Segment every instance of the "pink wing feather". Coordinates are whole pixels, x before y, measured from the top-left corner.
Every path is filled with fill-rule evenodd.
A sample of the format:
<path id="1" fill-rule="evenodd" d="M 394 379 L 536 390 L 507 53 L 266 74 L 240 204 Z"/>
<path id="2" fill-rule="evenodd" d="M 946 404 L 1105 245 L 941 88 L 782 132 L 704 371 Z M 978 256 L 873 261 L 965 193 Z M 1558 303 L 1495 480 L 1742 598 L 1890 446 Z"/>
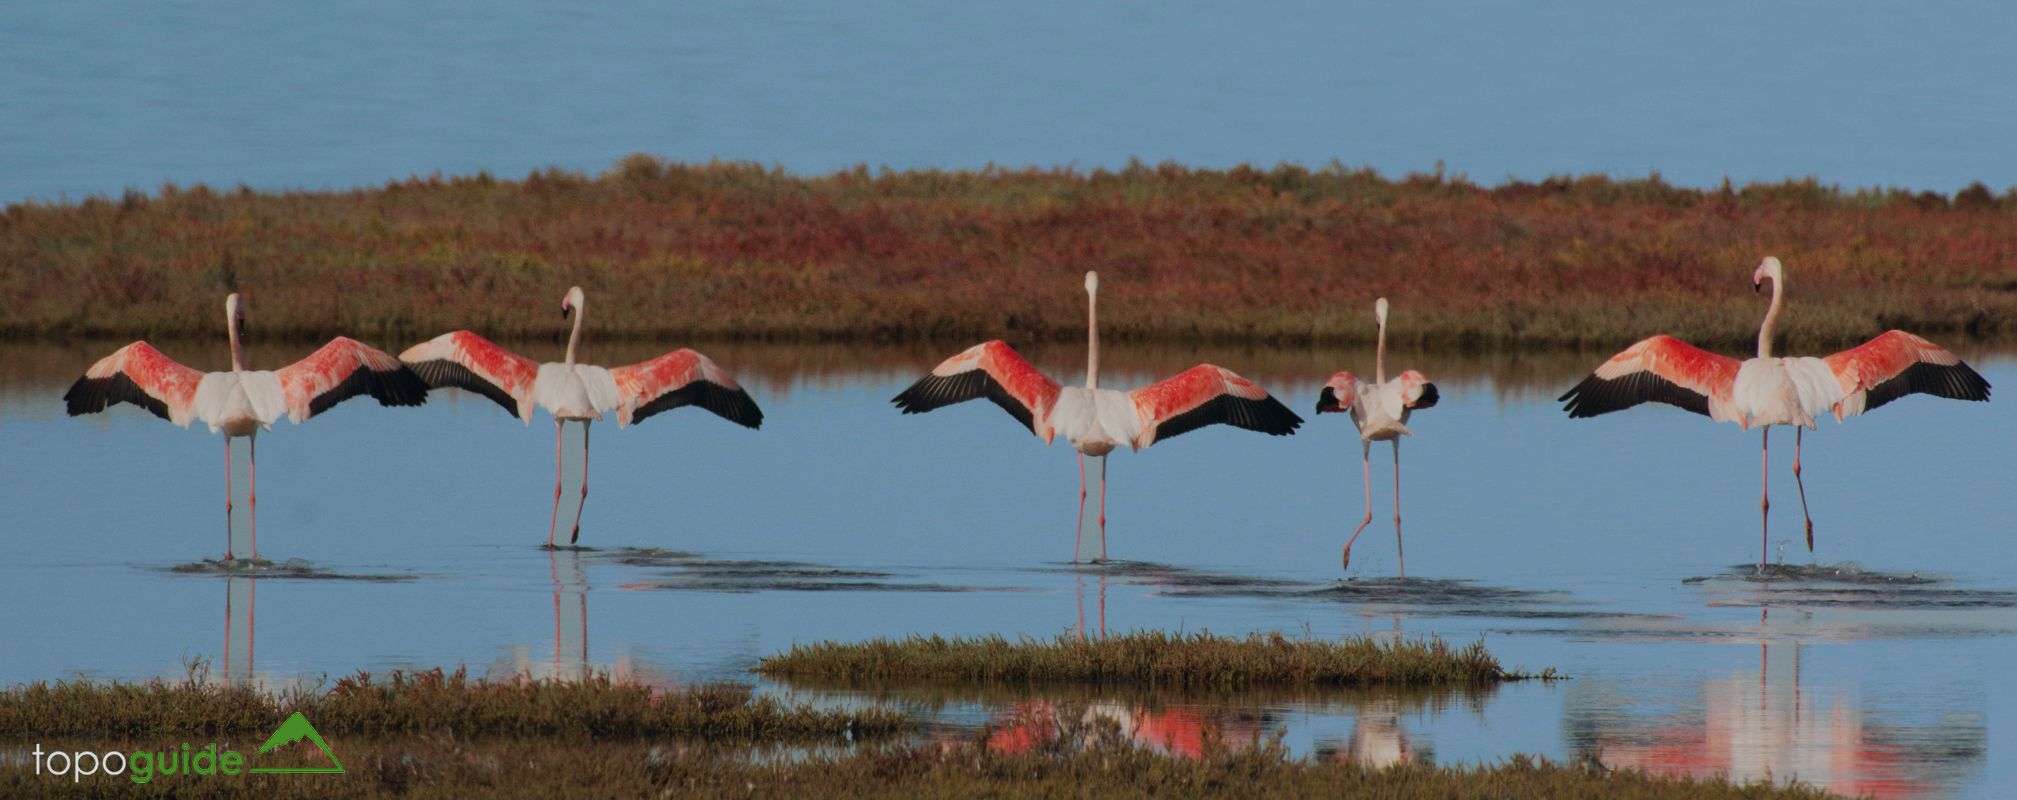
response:
<path id="1" fill-rule="evenodd" d="M 1304 421 L 1257 385 L 1226 369 L 1210 364 L 1200 364 L 1172 378 L 1129 392 L 1142 427 L 1132 447 L 1138 449 L 1204 426 L 1223 423 L 1272 435 L 1289 435 Z"/>
<path id="2" fill-rule="evenodd" d="M 135 341 L 93 364 L 64 395 L 67 413 L 72 416 L 101 411 L 110 405 L 122 402 L 135 404 L 164 419 L 185 427 L 194 419 L 194 398 L 204 373 L 178 363 L 143 341 Z"/>
<path id="3" fill-rule="evenodd" d="M 994 340 L 974 346 L 946 360 L 891 401 L 905 414 L 920 413 L 977 398 L 985 397 L 1012 415 L 1033 433 L 1048 442 L 1055 436 L 1049 418 L 1060 394 L 1060 386 L 1024 359 L 1004 341 Z"/>
<path id="4" fill-rule="evenodd" d="M 654 359 L 609 370 L 619 396 L 618 420 L 621 425 L 631 424 L 663 411 L 687 405 L 696 405 L 728 420 L 752 429 L 760 427 L 764 415 L 748 393 L 726 372 L 705 355 L 690 349 L 681 349 Z"/>
<path id="5" fill-rule="evenodd" d="M 465 330 L 447 333 L 408 349 L 399 356 L 427 386 L 437 388 L 448 386 L 477 392 L 492 400 L 519 418 L 529 422 L 536 407 L 533 392 L 538 373 L 538 363 L 509 351 L 474 333 Z"/>
<path id="6" fill-rule="evenodd" d="M 1890 330 L 1861 345 L 1823 358 L 1838 380 L 1845 396 L 1834 408 L 1837 419 L 1871 410 L 1911 393 L 1927 393 L 1946 398 L 1985 401 L 1989 398 L 1990 384 L 1953 353 L 1916 335 L 1898 330 Z"/>

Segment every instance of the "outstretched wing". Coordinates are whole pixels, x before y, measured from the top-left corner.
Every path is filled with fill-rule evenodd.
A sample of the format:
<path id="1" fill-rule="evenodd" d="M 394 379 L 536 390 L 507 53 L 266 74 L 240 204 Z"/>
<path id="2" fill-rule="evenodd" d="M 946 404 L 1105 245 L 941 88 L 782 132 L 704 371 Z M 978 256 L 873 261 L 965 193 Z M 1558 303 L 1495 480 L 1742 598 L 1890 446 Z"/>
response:
<path id="1" fill-rule="evenodd" d="M 1002 408 L 1035 434 L 1049 442 L 1053 435 L 1048 416 L 1056 404 L 1060 391 L 1059 385 L 1034 367 L 1003 341 L 993 340 L 973 347 L 946 360 L 891 401 L 905 414 L 921 413 L 945 406 L 984 397 Z"/>
<path id="2" fill-rule="evenodd" d="M 404 364 L 389 354 L 347 337 L 337 337 L 307 357 L 275 372 L 289 416 L 296 424 L 355 396 L 367 394 L 386 406 L 417 406 L 425 403 L 429 386 Z"/>
<path id="3" fill-rule="evenodd" d="M 195 418 L 194 399 L 204 373 L 178 363 L 143 341 L 135 341 L 95 363 L 64 395 L 67 413 L 72 416 L 102 411 L 110 405 L 122 402 L 131 403 L 185 428 Z"/>
<path id="4" fill-rule="evenodd" d="M 407 364 L 419 378 L 432 388 L 453 387 L 480 393 L 529 423 L 535 409 L 533 388 L 538 374 L 538 363 L 511 352 L 467 330 L 448 333 L 412 347 L 400 354 L 399 359 Z"/>
<path id="5" fill-rule="evenodd" d="M 1834 407 L 1837 419 L 1866 412 L 1911 393 L 1925 393 L 1952 399 L 1987 401 L 1990 395 L 1990 384 L 1955 354 L 1916 335 L 1898 330 L 1890 330 L 1862 345 L 1827 356 L 1823 360 L 1839 382 L 1845 396 Z"/>
<path id="6" fill-rule="evenodd" d="M 1289 435 L 1304 421 L 1257 385 L 1226 369 L 1209 364 L 1201 364 L 1171 378 L 1130 392 L 1142 430 L 1133 443 L 1135 450 L 1208 425 L 1223 423 L 1272 435 Z"/>
<path id="7" fill-rule="evenodd" d="M 654 359 L 608 370 L 617 390 L 619 425 L 629 425 L 663 411 L 694 404 L 732 422 L 754 429 L 761 426 L 763 414 L 751 397 L 729 374 L 704 355 L 690 349 L 681 349 Z"/>
<path id="8" fill-rule="evenodd" d="M 1729 407 L 1740 362 L 1736 359 L 1702 350 L 1664 333 L 1650 337 L 1612 357 L 1559 398 L 1571 418 L 1589 417 L 1625 409 L 1647 402 L 1667 403 L 1721 421 L 1736 419 Z"/>

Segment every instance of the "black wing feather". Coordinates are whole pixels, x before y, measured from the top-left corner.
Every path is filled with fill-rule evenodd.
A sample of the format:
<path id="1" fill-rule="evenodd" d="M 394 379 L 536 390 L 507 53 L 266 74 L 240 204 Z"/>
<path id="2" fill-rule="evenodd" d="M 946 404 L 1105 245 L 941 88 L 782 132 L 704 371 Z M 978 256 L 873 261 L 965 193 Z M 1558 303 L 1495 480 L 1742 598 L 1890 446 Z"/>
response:
<path id="1" fill-rule="evenodd" d="M 1667 380 L 1652 372 L 1642 371 L 1607 380 L 1592 374 L 1557 399 L 1566 403 L 1565 408 L 1570 418 L 1584 418 L 1626 409 L 1647 402 L 1665 403 L 1705 416 L 1709 415 L 1708 397 Z"/>
<path id="2" fill-rule="evenodd" d="M 360 365 L 340 384 L 310 400 L 310 417 L 318 415 L 341 402 L 361 394 L 368 394 L 384 406 L 418 406 L 425 403 L 429 387 L 426 381 L 405 365 L 389 371 L 379 371 Z"/>
<path id="3" fill-rule="evenodd" d="M 1916 362 L 1896 376 L 1867 389 L 1864 408 L 1866 412 L 1913 393 L 1925 393 L 1944 398 L 1977 401 L 1989 400 L 1991 386 L 1982 376 L 1965 363 L 1958 362 L 1953 365 L 1939 365 L 1926 362 Z"/>
<path id="4" fill-rule="evenodd" d="M 705 380 L 696 380 L 676 390 L 665 393 L 634 410 L 631 417 L 631 425 L 658 413 L 685 405 L 696 405 L 734 423 L 753 429 L 760 428 L 764 415 L 748 393 L 739 388 L 733 390 Z"/>
<path id="5" fill-rule="evenodd" d="M 984 370 L 975 369 L 948 376 L 928 374 L 891 400 L 905 414 L 924 413 L 944 406 L 984 397 L 1006 411 L 1025 427 L 1034 432 L 1032 412 L 1013 396 Z"/>
<path id="6" fill-rule="evenodd" d="M 490 399 L 498 404 L 515 418 L 521 413 L 517 400 L 499 386 L 482 378 L 456 361 L 444 359 L 436 359 L 408 364 L 413 374 L 427 386 L 435 388 L 452 387 L 474 392 Z"/>
<path id="7" fill-rule="evenodd" d="M 1156 427 L 1154 442 L 1160 442 L 1205 426 L 1222 423 L 1275 436 L 1290 435 L 1303 423 L 1302 419 L 1272 396 L 1257 400 L 1244 399 L 1228 394 L 1221 394 L 1191 410 L 1165 420 Z"/>
<path id="8" fill-rule="evenodd" d="M 171 419 L 166 403 L 148 394 L 124 373 L 120 372 L 103 379 L 81 378 L 73 384 L 64 396 L 67 414 L 73 416 L 102 411 L 109 406 L 121 402 L 132 403 L 165 420 Z"/>

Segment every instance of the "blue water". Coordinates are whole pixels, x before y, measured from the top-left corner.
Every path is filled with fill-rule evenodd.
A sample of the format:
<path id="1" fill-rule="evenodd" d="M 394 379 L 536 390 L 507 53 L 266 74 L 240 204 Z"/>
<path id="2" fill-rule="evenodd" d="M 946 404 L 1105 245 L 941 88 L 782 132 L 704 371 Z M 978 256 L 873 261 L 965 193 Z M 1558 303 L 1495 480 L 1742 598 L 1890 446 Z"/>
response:
<path id="1" fill-rule="evenodd" d="M 688 408 L 627 429 L 597 425 L 581 552 L 541 550 L 553 499 L 552 427 L 543 415 L 527 427 L 482 398 L 444 394 L 422 409 L 381 409 L 357 400 L 299 426 L 283 423 L 260 439 L 260 555 L 381 581 L 228 578 L 167 572 L 223 548 L 220 440 L 130 410 L 74 420 L 61 415 L 59 394 L 105 345 L 0 349 L 0 457 L 6 468 L 7 559 L 0 563 L 0 603 L 9 610 L 0 684 L 63 677 L 178 677 L 199 661 L 211 676 L 277 686 L 365 669 L 466 665 L 478 674 L 572 675 L 593 668 L 660 685 L 744 679 L 757 659 L 800 642 L 920 633 L 1033 635 L 1142 629 L 1282 632 L 1292 636 L 1435 634 L 1460 644 L 1481 638 L 1509 666 L 1558 669 L 1571 681 L 1519 683 L 1471 697 L 1323 695 L 1204 701 L 1104 698 L 1098 708 L 1152 745 L 1183 752 L 1182 731 L 1210 725 L 1229 741 L 1279 735 L 1298 752 L 1383 763 L 1400 758 L 1464 764 L 1523 752 L 1687 772 L 1800 778 L 1844 791 L 1896 796 L 1995 796 L 2017 782 L 2017 696 L 2000 677 L 2017 655 L 2017 562 L 2004 542 L 2017 519 L 2017 431 L 2005 406 L 1911 398 L 1808 436 L 1803 456 L 1819 547 L 1803 552 L 1785 432 L 1774 438 L 1772 533 L 1786 564 L 1841 568 L 1842 577 L 1749 581 L 1758 546 L 1758 436 L 1661 406 L 1570 422 L 1550 399 L 1602 355 L 1546 354 L 1512 362 L 1413 352 L 1389 356 L 1438 380 L 1444 401 L 1416 416 L 1402 452 L 1409 583 L 1393 582 L 1390 452 L 1374 450 L 1374 523 L 1356 547 L 1349 581 L 1339 584 L 1338 546 L 1363 513 L 1357 447 L 1345 420 L 1327 414 L 1288 439 L 1210 428 L 1111 461 L 1109 567 L 1070 566 L 1077 478 L 1072 450 L 1042 444 L 986 403 L 901 417 L 887 401 L 944 353 L 709 347 L 726 368 L 741 373 L 768 415 L 762 431 L 746 431 Z M 1301 410 L 1312 405 L 1323 366 L 1365 369 L 1363 352 L 1132 351 L 1122 346 L 1103 359 L 1115 386 L 1137 384 L 1203 358 L 1241 368 Z M 956 728 L 1010 715 L 999 696 L 917 700 Z M 2017 364 L 2002 356 L 1968 353 L 1992 384 L 2017 387 Z M 1079 356 L 1060 346 L 1036 358 L 1053 375 L 1076 381 Z M 216 343 L 169 346 L 171 355 L 214 368 Z M 850 694 L 766 682 L 764 691 L 853 702 Z"/>
<path id="2" fill-rule="evenodd" d="M 1283 3 L 1260 7 L 1219 4 L 617 3 L 566 9 L 535 3 L 138 4 L 30 1 L 0 7 L 0 202 L 155 189 L 164 181 L 278 188 L 359 187 L 413 174 L 490 172 L 511 177 L 551 165 L 596 172 L 639 150 L 681 160 L 746 159 L 808 172 L 850 167 L 1115 166 L 1136 158 L 1203 165 L 1343 162 L 1396 174 L 1446 168 L 1484 182 L 1593 171 L 1636 177 L 1652 171 L 1691 186 L 1815 175 L 1827 183 L 1952 191 L 1978 179 L 1999 190 L 2017 184 L 2017 154 L 2006 142 L 2017 121 L 2017 53 L 2006 45 L 2017 16 L 2010 4 L 1632 3 Z"/>

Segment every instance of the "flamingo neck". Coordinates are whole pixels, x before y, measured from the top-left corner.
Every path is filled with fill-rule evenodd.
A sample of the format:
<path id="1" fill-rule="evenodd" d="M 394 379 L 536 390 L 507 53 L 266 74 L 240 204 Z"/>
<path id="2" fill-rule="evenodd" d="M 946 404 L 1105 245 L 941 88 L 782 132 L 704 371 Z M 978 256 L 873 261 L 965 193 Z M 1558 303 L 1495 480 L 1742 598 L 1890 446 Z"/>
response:
<path id="1" fill-rule="evenodd" d="M 1088 363 L 1086 380 L 1088 389 L 1098 389 L 1099 349 L 1099 344 L 1096 315 L 1096 295 L 1089 294 L 1088 317 Z"/>
<path id="2" fill-rule="evenodd" d="M 1757 352 L 1759 358 L 1768 358 L 1772 356 L 1774 328 L 1782 307 L 1783 277 L 1773 277 L 1774 288 L 1768 311 L 1759 330 Z"/>
<path id="3" fill-rule="evenodd" d="M 565 357 L 565 363 L 571 365 L 576 363 L 578 354 L 578 347 L 581 335 L 585 313 L 585 303 L 575 303 L 573 311 L 573 325 L 568 344 Z"/>
<path id="4" fill-rule="evenodd" d="M 1384 358 L 1384 347 L 1386 324 L 1385 318 L 1381 318 L 1378 322 L 1378 330 L 1376 344 L 1376 366 L 1375 371 L 1376 385 L 1385 385 Z"/>
<path id="5" fill-rule="evenodd" d="M 232 366 L 232 370 L 236 372 L 244 370 L 244 361 L 242 345 L 238 322 L 235 317 L 227 319 L 227 326 Z"/>

